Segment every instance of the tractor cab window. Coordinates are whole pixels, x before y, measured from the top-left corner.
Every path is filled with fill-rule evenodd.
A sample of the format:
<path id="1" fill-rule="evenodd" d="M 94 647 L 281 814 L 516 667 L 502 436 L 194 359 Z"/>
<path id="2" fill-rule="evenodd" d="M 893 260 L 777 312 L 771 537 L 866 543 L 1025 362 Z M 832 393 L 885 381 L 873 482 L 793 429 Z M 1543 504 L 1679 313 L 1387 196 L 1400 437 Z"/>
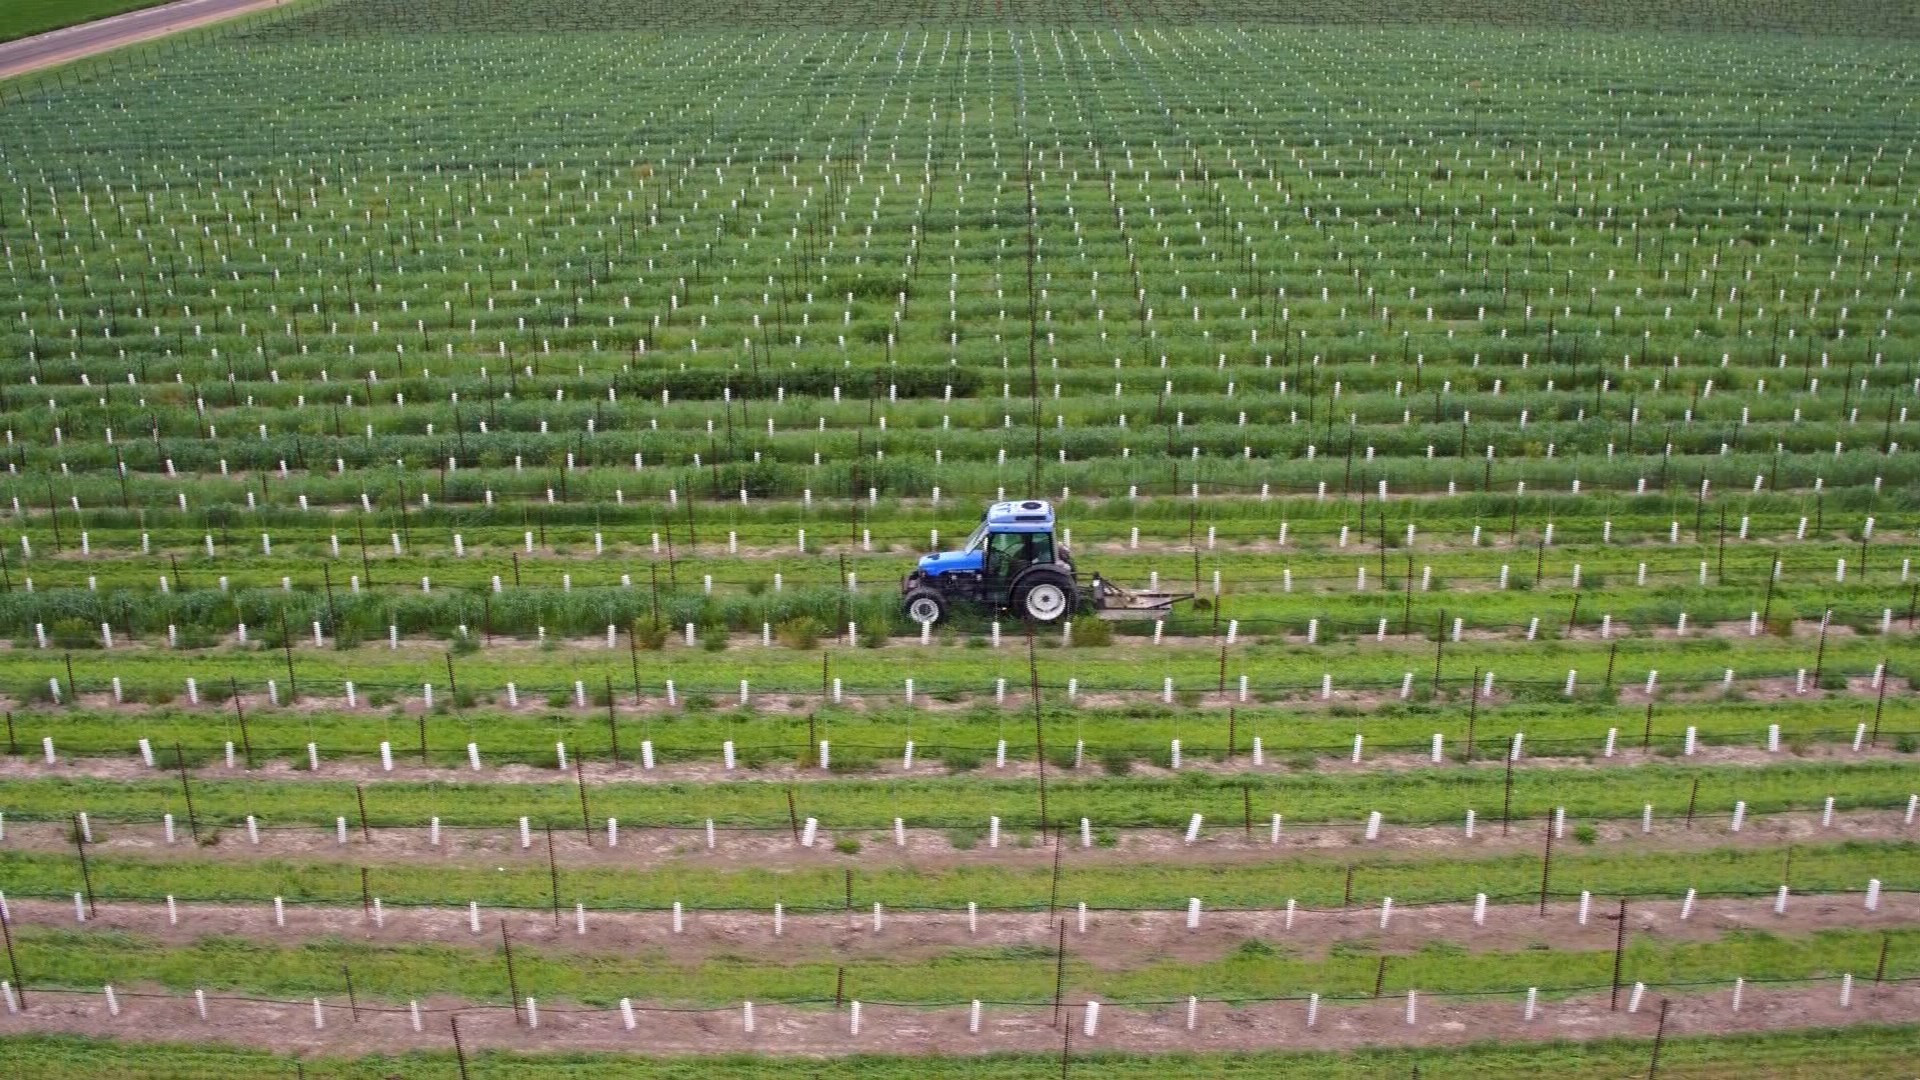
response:
<path id="1" fill-rule="evenodd" d="M 971 552 L 979 550 L 988 533 L 988 524 L 984 521 L 973 531 L 960 550 L 964 552 Z"/>
<path id="2" fill-rule="evenodd" d="M 988 541 L 988 571 L 998 576 L 1011 577 L 1030 565 L 1053 562 L 1053 537 L 1044 533 L 994 533 Z"/>

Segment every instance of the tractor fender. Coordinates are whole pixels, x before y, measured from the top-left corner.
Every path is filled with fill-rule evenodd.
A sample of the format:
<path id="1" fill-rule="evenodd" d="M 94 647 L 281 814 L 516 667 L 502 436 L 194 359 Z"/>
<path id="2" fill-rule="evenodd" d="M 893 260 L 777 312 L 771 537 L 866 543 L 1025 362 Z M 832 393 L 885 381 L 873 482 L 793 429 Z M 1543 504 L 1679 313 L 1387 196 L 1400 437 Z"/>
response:
<path id="1" fill-rule="evenodd" d="M 1009 584 L 1009 595 L 1040 578 L 1052 580 L 1064 579 L 1070 584 L 1076 584 L 1074 576 L 1058 563 L 1053 564 L 1040 564 L 1028 567 L 1015 576 Z"/>

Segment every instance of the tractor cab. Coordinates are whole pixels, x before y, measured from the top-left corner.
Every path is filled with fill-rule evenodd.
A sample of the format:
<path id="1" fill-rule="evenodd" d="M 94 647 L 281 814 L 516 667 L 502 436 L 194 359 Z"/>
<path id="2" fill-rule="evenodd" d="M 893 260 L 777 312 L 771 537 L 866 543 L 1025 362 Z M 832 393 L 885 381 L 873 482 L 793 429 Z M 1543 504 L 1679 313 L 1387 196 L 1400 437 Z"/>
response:
<path id="1" fill-rule="evenodd" d="M 1071 614 L 1078 602 L 1073 567 L 1067 552 L 1056 542 L 1054 509 L 1041 499 L 991 504 L 979 524 L 959 550 L 925 555 L 901 584 L 908 616 L 921 623 L 939 622 L 953 603 L 969 603 L 1010 609 L 1037 622 L 1052 623 Z"/>

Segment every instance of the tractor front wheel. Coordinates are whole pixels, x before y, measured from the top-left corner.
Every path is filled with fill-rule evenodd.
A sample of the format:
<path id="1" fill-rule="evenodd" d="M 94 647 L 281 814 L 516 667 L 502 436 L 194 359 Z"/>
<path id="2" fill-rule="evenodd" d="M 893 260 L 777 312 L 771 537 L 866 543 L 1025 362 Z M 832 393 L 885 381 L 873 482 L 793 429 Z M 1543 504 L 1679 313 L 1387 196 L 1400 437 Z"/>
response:
<path id="1" fill-rule="evenodd" d="M 1016 588 L 1012 607 L 1027 619 L 1037 624 L 1054 624 L 1071 615 L 1075 601 L 1075 590 L 1071 580 L 1056 574 L 1041 574 L 1025 582 Z"/>
<path id="2" fill-rule="evenodd" d="M 946 618 L 948 604 L 944 596 L 936 590 L 924 587 L 913 590 L 905 597 L 904 606 L 908 618 L 919 624 L 938 624 Z"/>

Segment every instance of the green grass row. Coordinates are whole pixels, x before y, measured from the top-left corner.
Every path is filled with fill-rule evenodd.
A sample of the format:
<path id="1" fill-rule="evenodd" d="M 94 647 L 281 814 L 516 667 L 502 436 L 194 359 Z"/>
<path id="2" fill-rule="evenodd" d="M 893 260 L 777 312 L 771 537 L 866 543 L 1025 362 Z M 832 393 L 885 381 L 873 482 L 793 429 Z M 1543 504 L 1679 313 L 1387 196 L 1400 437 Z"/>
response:
<path id="1" fill-rule="evenodd" d="M 923 697 L 992 695 L 996 678 L 1007 678 L 1010 695 L 1030 681 L 1022 637 L 1004 627 L 1001 650 L 992 650 L 990 635 L 971 635 L 962 649 L 871 638 L 862 648 L 795 649 L 732 641 L 722 650 L 674 648 L 635 651 L 618 632 L 613 649 L 604 648 L 606 622 L 581 628 L 600 642 L 582 647 L 478 651 L 473 644 L 427 649 L 317 648 L 305 643 L 286 653 L 258 646 L 182 652 L 163 648 L 69 653 L 63 650 L 16 649 L 6 656 L 4 683 L 22 701 L 47 701 L 55 679 L 62 695 L 109 692 L 116 677 L 125 692 L 161 705 L 186 698 L 188 677 L 211 696 L 222 686 L 260 695 L 274 679 L 284 702 L 291 693 L 344 702 L 347 681 L 363 695 L 385 690 L 390 700 L 424 701 L 426 684 L 435 686 L 436 701 L 470 707 L 484 700 L 505 704 L 513 682 L 524 704 L 549 694 L 563 705 L 581 681 L 591 703 L 604 705 L 609 690 L 624 704 L 637 689 L 650 702 L 665 703 L 667 681 L 676 683 L 676 697 L 707 694 L 714 703 L 737 700 L 743 678 L 752 698 L 818 697 L 839 677 L 845 694 L 903 705 L 907 671 Z M 1883 661 L 1895 675 L 1920 665 L 1920 638 L 1904 632 L 1890 635 L 1831 634 L 1823 645 L 1812 635 L 1788 639 L 1769 634 L 1729 641 L 1698 633 L 1681 639 L 1642 636 L 1602 642 L 1596 635 L 1567 640 L 1374 641 L 1373 634 L 1326 642 L 1262 640 L 1129 648 L 1061 648 L 1058 634 L 1040 635 L 1035 666 L 1047 700 L 1064 704 L 1070 678 L 1082 692 L 1164 693 L 1164 679 L 1173 678 L 1175 691 L 1237 692 L 1239 676 L 1248 676 L 1250 693 L 1317 698 L 1328 674 L 1336 691 L 1398 691 L 1409 671 L 1417 688 L 1440 688 L 1463 696 L 1475 673 L 1495 672 L 1495 691 L 1528 702 L 1564 701 L 1567 672 L 1578 671 L 1575 690 L 1587 702 L 1611 700 L 1606 670 L 1612 657 L 1612 689 L 1641 684 L 1650 668 L 1660 672 L 1661 685 L 1717 688 L 1729 668 L 1738 680 L 1808 674 L 1808 689 L 1841 689 L 1846 677 L 1870 676 Z M 1424 615 L 1429 625 L 1441 614 L 1431 601 Z M 606 617 L 588 610 L 582 621 Z"/>
<path id="2" fill-rule="evenodd" d="M 158 985 L 180 994 L 196 989 L 289 999 L 344 996 L 343 969 L 350 969 L 357 996 L 393 1002 L 444 994 L 495 1005 L 513 1001 L 501 950 L 437 944 L 386 946 L 327 939 L 295 945 L 277 945 L 241 937 L 211 936 L 177 947 L 130 933 L 70 931 L 23 927 L 14 934 L 21 979 L 28 989 Z M 973 1000 L 1033 1004 L 1050 1002 L 1056 983 L 1056 953 L 1042 945 L 956 950 L 908 961 L 825 957 L 782 964 L 744 955 L 675 962 L 662 948 L 615 954 L 523 945 L 514 952 L 515 979 L 522 995 L 607 1009 L 628 995 L 661 1005 L 723 1007 L 743 1001 L 821 1005 L 831 1002 L 841 974 L 847 997 L 871 1001 L 957 1005 Z M 1349 999 L 1369 998 L 1378 980 L 1384 994 L 1515 994 L 1536 986 L 1548 998 L 1610 986 L 1612 949 L 1475 952 L 1439 941 L 1389 959 L 1382 980 L 1376 948 L 1359 942 L 1314 961 L 1295 958 L 1284 943 L 1251 938 L 1223 959 L 1195 962 L 1164 960 L 1128 965 L 1092 964 L 1068 954 L 1063 988 L 1069 999 L 1164 1003 L 1193 994 L 1210 1000 L 1304 998 L 1309 992 Z M 1713 942 L 1669 943 L 1637 938 L 1625 952 L 1621 979 L 1660 988 L 1725 987 L 1737 977 L 1763 982 L 1874 976 L 1882 942 L 1888 946 L 1887 978 L 1920 975 L 1920 928 L 1823 930 L 1801 938 L 1745 931 Z"/>
<path id="3" fill-rule="evenodd" d="M 1524 733 L 1524 754 L 1603 760 L 1607 730 L 1617 728 L 1616 749 L 1621 755 L 1645 746 L 1668 758 L 1682 757 L 1689 728 L 1700 746 L 1764 747 L 1769 726 L 1779 725 L 1783 751 L 1800 754 L 1819 743 L 1851 743 L 1859 723 L 1873 722 L 1872 699 L 1744 701 L 1737 691 L 1724 698 L 1660 700 L 1651 726 L 1640 705 L 1601 706 L 1589 701 L 1481 705 L 1475 713 L 1460 701 L 1433 702 L 1423 685 L 1409 704 L 1394 702 L 1364 711 L 1345 704 L 1318 711 L 1255 705 L 1203 712 L 1181 704 L 1063 710 L 1053 703 L 1042 710 L 1050 766 L 1122 774 L 1140 763 L 1170 766 L 1172 740 L 1181 740 L 1183 762 L 1252 765 L 1253 739 L 1261 739 L 1262 764 L 1310 771 L 1320 757 L 1348 758 L 1355 733 L 1364 736 L 1364 755 L 1430 753 L 1432 734 L 1441 734 L 1447 760 L 1498 761 L 1510 750 L 1513 732 Z M 779 764 L 818 769 L 818 740 L 829 740 L 833 775 L 899 769 L 907 740 L 915 743 L 915 765 L 937 763 L 952 771 L 992 770 L 1003 738 L 1009 762 L 1033 762 L 1037 756 L 1031 710 L 1011 679 L 1007 706 L 994 707 L 990 690 L 970 696 L 968 708 L 932 710 L 875 703 L 863 711 L 827 705 L 804 717 L 704 706 L 644 717 L 618 711 L 611 730 L 603 711 L 574 709 L 570 692 L 559 692 L 562 707 L 532 714 L 477 707 L 425 715 L 428 765 L 465 770 L 469 741 L 479 746 L 484 764 L 520 763 L 551 768 L 559 765 L 557 744 L 565 744 L 569 762 L 611 763 L 617 733 L 622 763 L 637 764 L 643 740 L 651 743 L 656 763 L 718 764 L 730 740 L 741 775 Z M 203 711 L 160 705 L 145 711 L 43 707 L 13 711 L 0 751 L 33 757 L 51 737 L 61 758 L 129 758 L 146 738 L 159 766 L 224 767 L 226 742 L 234 743 L 237 763 L 307 765 L 307 744 L 314 743 L 323 760 L 374 760 L 387 742 L 398 765 L 420 764 L 421 715 L 392 711 L 392 692 L 373 691 L 372 710 L 307 709 L 299 711 L 248 706 L 244 733 L 231 710 L 215 713 L 226 687 L 208 687 Z M 1880 707 L 1880 749 L 1920 752 L 1920 700 L 1901 692 Z M 596 685 L 589 699 L 598 706 L 606 699 Z"/>
<path id="4" fill-rule="evenodd" d="M 523 517 L 516 506 L 460 507 L 457 521 L 440 506 L 409 510 L 404 528 L 386 497 L 398 492 L 383 484 L 376 517 L 365 519 L 261 506 L 243 518 L 236 512 L 199 528 L 164 519 L 142 526 L 137 516 L 110 506 L 77 517 L 67 508 L 56 516 L 26 505 L 12 532 L 28 537 L 36 555 L 87 561 L 79 542 L 84 531 L 101 570 L 123 571 L 138 550 L 157 568 L 171 555 L 186 569 L 267 572 L 296 569 L 329 552 L 329 536 L 339 535 L 344 556 L 358 557 L 358 524 L 368 525 L 368 555 L 390 578 L 405 578 L 414 567 L 455 568 L 455 534 L 476 562 L 517 555 L 523 567 L 541 567 L 561 555 L 573 566 L 600 535 L 610 559 L 651 558 L 651 532 L 674 538 L 678 563 L 692 573 L 738 565 L 717 557 L 731 534 L 754 557 L 752 566 L 798 581 L 817 566 L 795 552 L 798 527 L 857 571 L 927 546 L 933 532 L 955 547 L 979 521 L 980 494 L 943 488 L 942 502 L 891 500 L 884 506 L 817 494 L 811 507 L 778 500 L 700 503 L 691 533 L 684 512 L 648 497 L 598 507 L 583 521 L 580 507 L 559 505 Z M 1486 557 L 1491 550 L 1531 554 L 1545 520 L 1555 521 L 1552 565 L 1560 570 L 1576 557 L 1596 573 L 1648 562 L 1651 580 L 1694 570 L 1700 556 L 1716 554 L 1719 512 L 1726 508 L 1731 565 L 1765 566 L 1752 545 L 1770 545 L 1790 581 L 1858 548 L 1865 513 L 1875 514 L 1875 553 L 1900 544 L 1905 511 L 1889 497 L 1867 507 L 1836 491 L 1813 506 L 1807 494 L 1716 496 L 1703 510 L 1691 498 L 1590 496 L 1578 507 L 1551 497 L 1527 500 L 1520 515 L 1511 495 L 1460 494 L 1449 500 L 1389 499 L 1385 516 L 1387 549 L 1432 558 Z M 1216 538 L 1205 557 L 1238 578 L 1252 561 L 1241 545 L 1276 542 L 1280 524 L 1288 525 L 1286 554 L 1298 581 L 1338 580 L 1335 571 L 1377 555 L 1383 518 L 1378 500 L 1368 492 L 1366 532 L 1361 534 L 1357 494 L 1330 489 L 1328 502 L 1246 492 L 1182 499 L 1055 500 L 1061 526 L 1073 531 L 1075 549 L 1128 543 L 1136 527 L 1144 555 L 1108 550 L 1102 558 L 1167 560 Z M 279 559 L 263 556 L 255 530 L 246 521 L 272 537 Z M 392 531 L 399 531 L 408 551 L 403 558 L 390 553 Z M 216 558 L 204 556 L 207 534 L 216 539 Z M 877 554 L 862 551 L 861 535 L 870 533 Z M 1682 543 L 1673 544 L 1668 530 L 1678 519 Z M 1800 517 L 1809 518 L 1807 538 L 1796 538 Z M 1341 526 L 1349 527 L 1349 547 L 1337 545 Z M 1408 524 L 1417 526 L 1415 544 L 1404 543 Z M 1481 547 L 1472 547 L 1473 526 L 1482 526 Z M 527 532 L 534 533 L 535 550 L 524 550 Z M 1704 533 L 1694 532 L 1697 508 Z"/>
<path id="5" fill-rule="evenodd" d="M 1614 1080 L 1643 1073 L 1650 1058 L 1650 1039 L 1615 1038 L 1580 1042 L 1518 1043 L 1475 1042 L 1464 1046 L 1409 1049 L 1360 1048 L 1331 1052 L 1287 1050 L 1208 1054 L 1119 1054 L 1103 1051 L 1075 1052 L 1070 1062 L 1081 1071 L 1119 1080 L 1207 1080 L 1236 1076 L 1278 1077 L 1287 1080 L 1361 1080 L 1418 1075 L 1429 1080 L 1525 1080 L 1547 1074 L 1572 1080 Z M 962 1057 L 846 1057 L 831 1062 L 764 1056 L 653 1058 L 622 1055 L 486 1051 L 467 1056 L 472 1080 L 576 1080 L 583 1075 L 612 1080 L 701 1080 L 717 1073 L 743 1080 L 817 1080 L 824 1072 L 850 1080 L 1046 1080 L 1060 1075 L 1059 1055 L 1002 1053 Z M 1860 1080 L 1893 1080 L 1911 1075 L 1911 1044 L 1920 1037 L 1920 1026 L 1861 1026 L 1708 1037 L 1675 1033 L 1663 1045 L 1660 1070 L 1671 1080 L 1723 1080 L 1760 1074 L 1784 1080 L 1827 1080 L 1839 1070 Z M 106 1074 L 133 1080 L 176 1080 L 213 1075 L 233 1080 L 282 1080 L 293 1070 L 294 1058 L 269 1051 L 203 1043 L 139 1044 L 74 1036 L 33 1034 L 0 1037 L 0 1051 L 41 1080 L 89 1080 Z M 312 1080 L 419 1080 L 456 1074 L 451 1046 L 443 1051 L 421 1051 L 399 1055 L 300 1057 L 300 1066 Z"/>
<path id="6" fill-rule="evenodd" d="M 1276 812 L 1295 822 L 1356 823 L 1377 811 L 1392 824 L 1455 824 L 1472 808 L 1481 823 L 1500 820 L 1507 802 L 1503 770 L 1491 763 L 1478 769 L 1442 768 L 1320 776 L 1308 773 L 1225 775 L 1193 771 L 1176 777 L 1069 779 L 1054 771 L 1046 787 L 1048 823 L 1074 825 L 1083 815 L 1099 827 L 1184 827 L 1195 812 L 1218 824 L 1238 823 L 1249 806 L 1257 822 Z M 608 783 L 588 786 L 592 818 L 616 817 L 630 827 L 695 827 L 710 819 L 723 826 L 774 829 L 789 825 L 788 789 L 792 789 L 799 814 L 838 830 L 889 828 L 897 817 L 913 828 L 978 828 L 997 815 L 1011 827 L 1039 827 L 1039 786 L 1033 780 L 934 777 L 836 780 L 799 786 L 759 780 L 715 783 Z M 1511 807 L 1515 819 L 1538 819 L 1561 807 L 1574 820 L 1637 819 L 1649 802 L 1663 818 L 1683 813 L 1697 787 L 1697 813 L 1726 816 L 1742 800 L 1750 815 L 1817 808 L 1831 795 L 1839 808 L 1903 808 L 1918 785 L 1912 763 L 1881 758 L 1857 763 L 1794 763 L 1751 767 L 1657 764 L 1601 770 L 1513 769 Z M 446 826 L 504 827 L 520 816 L 566 828 L 581 821 L 580 792 L 573 782 L 497 784 L 456 780 L 365 784 L 368 821 L 375 825 L 418 828 L 437 815 Z M 154 821 L 169 811 L 184 822 L 186 809 L 178 779 L 162 774 L 136 781 L 36 776 L 7 781 L 0 808 L 15 820 L 62 820 L 81 810 L 101 820 Z M 202 822 L 236 826 L 251 814 L 269 827 L 330 826 L 340 814 L 358 822 L 354 785 L 336 780 L 202 779 L 191 784 L 195 809 Z"/>
<path id="7" fill-rule="evenodd" d="M 1299 822 L 1353 822 L 1376 810 L 1393 823 L 1452 823 L 1471 808 L 1482 822 L 1501 816 L 1506 799 L 1502 770 L 1491 767 L 1338 775 L 1188 773 L 1180 777 L 1068 779 L 1056 771 L 1047 787 L 1051 823 L 1072 822 L 1083 816 L 1104 827 L 1178 827 L 1197 811 L 1216 821 L 1236 821 L 1249 801 L 1256 816 L 1278 811 Z M 1562 806 L 1574 819 L 1633 818 L 1650 802 L 1663 817 L 1681 812 L 1697 788 L 1699 813 L 1727 814 L 1741 800 L 1752 814 L 1811 808 L 1833 795 L 1838 807 L 1903 807 L 1915 786 L 1912 765 L 1896 759 L 1854 763 L 1794 763 L 1757 767 L 1660 764 L 1596 771 L 1525 768 L 1513 770 L 1512 807 L 1515 818 L 1539 818 Z M 885 828 L 898 816 L 915 827 L 977 827 L 990 816 L 1038 826 L 1038 785 L 1031 780 L 933 778 L 839 779 L 797 788 L 799 810 L 832 828 Z M 434 815 L 447 825 L 499 826 L 515 815 L 560 825 L 579 820 L 579 794 L 573 783 L 495 785 L 454 780 L 381 782 L 368 786 L 368 820 L 378 824 L 417 828 Z M 727 826 L 773 828 L 788 823 L 787 786 L 765 780 L 722 783 L 611 783 L 591 787 L 593 817 L 615 816 L 634 827 L 689 827 L 710 819 Z M 185 813 L 178 782 L 169 777 L 119 781 L 40 777 L 8 781 L 5 808 L 17 818 L 55 820 L 84 809 L 104 820 L 156 820 L 162 812 Z M 342 812 L 354 817 L 354 787 L 339 781 L 203 779 L 192 785 L 197 813 L 206 821 L 236 824 L 252 813 L 271 826 L 326 825 Z"/>
<path id="8" fill-rule="evenodd" d="M 1310 908 L 1337 908 L 1348 901 L 1348 866 L 1352 866 L 1352 903 L 1366 907 L 1389 895 L 1399 904 L 1466 903 L 1482 892 L 1497 902 L 1531 903 L 1540 895 L 1541 858 L 1535 854 L 1440 858 L 1395 855 L 1367 858 L 1359 847 L 1334 854 L 1281 856 L 1257 863 L 1082 863 L 1065 853 L 1057 901 L 1067 907 L 1083 901 L 1096 910 L 1177 910 L 1197 896 L 1211 909 L 1278 910 L 1291 898 Z M 694 910 L 770 911 L 778 901 L 792 913 L 858 911 L 878 901 L 895 910 L 961 911 L 970 901 L 988 910 L 1046 911 L 1052 902 L 1053 872 L 1042 857 L 1023 865 L 884 866 L 876 869 L 824 854 L 818 866 L 783 870 L 709 867 L 690 857 L 644 872 L 601 866 L 560 869 L 558 906 L 584 904 L 591 910 L 661 911 L 679 901 Z M 1687 852 L 1643 852 L 1585 847 L 1571 838 L 1556 850 L 1549 893 L 1560 900 L 1588 891 L 1599 897 L 1677 898 L 1693 888 L 1703 895 L 1769 897 L 1784 880 L 1802 892 L 1859 894 L 1875 878 L 1889 891 L 1920 891 L 1920 847 L 1911 841 L 1858 841 L 1777 848 L 1716 848 Z M 93 850 L 88 861 L 96 900 L 156 902 L 170 895 L 180 900 L 259 904 L 263 915 L 275 895 L 292 902 L 357 907 L 362 903 L 360 868 L 351 847 L 342 847 L 340 860 L 149 858 Z M 547 909 L 556 903 L 541 843 L 521 853 L 495 853 L 481 863 L 425 855 L 368 867 L 368 892 L 391 905 Z M 9 895 L 65 899 L 85 890 L 85 879 L 73 853 L 0 849 L 0 879 Z M 244 836 L 228 831 L 210 842 L 245 847 Z M 1030 833 L 1009 842 L 1036 845 Z M 578 843 L 578 833 L 556 843 Z"/>

